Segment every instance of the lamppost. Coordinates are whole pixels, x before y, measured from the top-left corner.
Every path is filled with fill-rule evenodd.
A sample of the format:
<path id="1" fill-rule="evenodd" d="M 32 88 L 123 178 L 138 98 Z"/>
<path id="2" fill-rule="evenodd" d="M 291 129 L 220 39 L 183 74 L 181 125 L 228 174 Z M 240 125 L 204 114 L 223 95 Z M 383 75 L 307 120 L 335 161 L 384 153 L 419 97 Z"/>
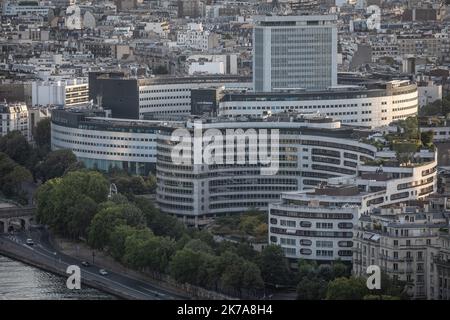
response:
<path id="1" fill-rule="evenodd" d="M 56 251 L 52 254 L 54 254 L 54 263 L 56 267 L 56 263 L 57 253 Z"/>
<path id="2" fill-rule="evenodd" d="M 92 253 L 92 264 L 94 265 L 95 252 L 93 250 Z"/>

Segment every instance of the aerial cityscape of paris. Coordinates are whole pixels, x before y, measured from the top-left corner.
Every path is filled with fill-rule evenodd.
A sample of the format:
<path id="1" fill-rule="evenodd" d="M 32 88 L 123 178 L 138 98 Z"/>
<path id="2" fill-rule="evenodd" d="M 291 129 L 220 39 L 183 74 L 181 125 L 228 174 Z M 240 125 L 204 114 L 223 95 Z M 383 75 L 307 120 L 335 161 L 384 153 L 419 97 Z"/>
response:
<path id="1" fill-rule="evenodd" d="M 262 318 L 277 315 L 280 300 L 293 310 L 307 301 L 356 300 L 450 300 L 450 0 L 0 0 L 0 300 L 146 300 L 150 303 L 171 303 L 166 311 L 179 319 L 244 316 Z"/>

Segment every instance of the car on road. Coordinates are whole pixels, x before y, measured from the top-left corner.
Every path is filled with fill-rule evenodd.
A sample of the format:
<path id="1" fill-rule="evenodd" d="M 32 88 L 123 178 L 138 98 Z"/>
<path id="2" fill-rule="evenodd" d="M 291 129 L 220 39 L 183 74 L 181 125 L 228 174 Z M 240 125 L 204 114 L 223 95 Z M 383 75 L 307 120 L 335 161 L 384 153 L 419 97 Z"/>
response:
<path id="1" fill-rule="evenodd" d="M 82 260 L 81 265 L 85 267 L 89 267 L 90 266 L 89 262 L 85 261 L 83 261 Z"/>
<path id="2" fill-rule="evenodd" d="M 34 241 L 31 239 L 29 237 L 26 241 L 26 244 L 30 246 L 34 245 Z"/>
<path id="3" fill-rule="evenodd" d="M 100 274 L 104 276 L 108 275 L 108 272 L 104 269 L 100 269 L 99 271 L 99 275 Z"/>

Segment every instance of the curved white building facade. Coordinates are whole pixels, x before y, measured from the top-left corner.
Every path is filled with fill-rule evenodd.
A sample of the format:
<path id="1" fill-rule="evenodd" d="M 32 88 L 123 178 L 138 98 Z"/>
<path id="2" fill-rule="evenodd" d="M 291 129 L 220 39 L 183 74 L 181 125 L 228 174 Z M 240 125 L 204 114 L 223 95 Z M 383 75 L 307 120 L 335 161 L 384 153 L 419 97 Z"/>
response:
<path id="1" fill-rule="evenodd" d="M 242 164 L 184 165 L 176 164 L 172 161 L 171 154 L 177 144 L 171 140 L 171 135 L 175 128 L 162 128 L 157 139 L 157 157 L 156 168 L 158 184 L 157 199 L 160 209 L 165 212 L 181 217 L 189 224 L 197 225 L 206 223 L 216 215 L 243 212 L 251 208 L 267 210 L 269 203 L 277 202 L 282 193 L 288 191 L 296 191 L 314 187 L 330 178 L 346 175 L 355 175 L 357 166 L 363 162 L 375 158 L 376 147 L 358 141 L 358 136 L 366 136 L 368 132 L 340 127 L 340 123 L 329 118 L 319 117 L 301 118 L 274 116 L 272 121 L 253 120 L 237 121 L 219 121 L 202 123 L 202 130 L 216 129 L 225 134 L 227 129 L 240 129 L 244 130 L 255 129 L 279 130 L 279 168 L 275 175 L 261 175 L 261 164 Z M 192 124 L 187 123 L 187 128 L 192 128 Z"/>
<path id="2" fill-rule="evenodd" d="M 51 134 L 51 142 L 52 150 L 63 149 L 71 149 L 79 161 L 83 162 L 87 168 L 92 168 L 107 171 L 114 167 L 125 170 L 133 174 L 146 175 L 154 169 L 156 160 L 156 135 L 161 122 L 155 121 L 102 118 L 93 116 L 90 117 L 83 113 L 69 112 L 55 109 L 52 113 Z"/>
<path id="3" fill-rule="evenodd" d="M 383 207 L 403 202 L 424 199 L 437 190 L 437 178 L 436 174 L 437 162 L 435 152 L 424 151 L 416 154 L 417 158 L 424 162 L 403 166 L 378 166 L 358 165 L 358 174 L 352 177 L 333 178 L 328 180 L 328 185 L 321 188 L 299 192 L 283 193 L 280 202 L 269 205 L 269 243 L 279 244 L 283 249 L 287 258 L 301 259 L 322 260 L 326 261 L 340 259 L 344 261 L 351 261 L 353 254 L 352 250 L 354 233 L 353 229 L 361 215 L 369 213 L 372 208 Z M 395 159 L 395 154 L 391 152 L 379 152 L 376 159 L 390 157 Z"/>
<path id="4" fill-rule="evenodd" d="M 416 115 L 418 110 L 418 97 L 417 86 L 407 81 L 392 81 L 381 84 L 370 84 L 365 88 L 356 86 L 336 88 L 320 91 L 303 91 L 260 93 L 250 92 L 246 93 L 228 92 L 222 99 L 219 105 L 219 115 L 227 117 L 250 116 L 263 116 L 269 113 L 273 114 L 281 112 L 319 112 L 340 121 L 344 124 L 373 128 L 387 125 L 392 122 Z"/>

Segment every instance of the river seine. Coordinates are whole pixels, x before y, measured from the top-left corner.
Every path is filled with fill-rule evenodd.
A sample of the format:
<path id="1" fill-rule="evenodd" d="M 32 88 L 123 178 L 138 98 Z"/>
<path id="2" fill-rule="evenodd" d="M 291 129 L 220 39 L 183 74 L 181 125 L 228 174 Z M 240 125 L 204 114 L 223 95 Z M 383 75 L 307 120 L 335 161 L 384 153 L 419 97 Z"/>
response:
<path id="1" fill-rule="evenodd" d="M 5 299 L 17 299 L 22 300 L 26 299 L 33 300 L 106 300 L 116 299 L 111 295 L 82 285 L 81 290 L 69 290 L 66 286 L 66 279 L 48 272 L 29 266 L 17 261 L 12 260 L 6 257 L 0 256 L 0 300 Z"/>

